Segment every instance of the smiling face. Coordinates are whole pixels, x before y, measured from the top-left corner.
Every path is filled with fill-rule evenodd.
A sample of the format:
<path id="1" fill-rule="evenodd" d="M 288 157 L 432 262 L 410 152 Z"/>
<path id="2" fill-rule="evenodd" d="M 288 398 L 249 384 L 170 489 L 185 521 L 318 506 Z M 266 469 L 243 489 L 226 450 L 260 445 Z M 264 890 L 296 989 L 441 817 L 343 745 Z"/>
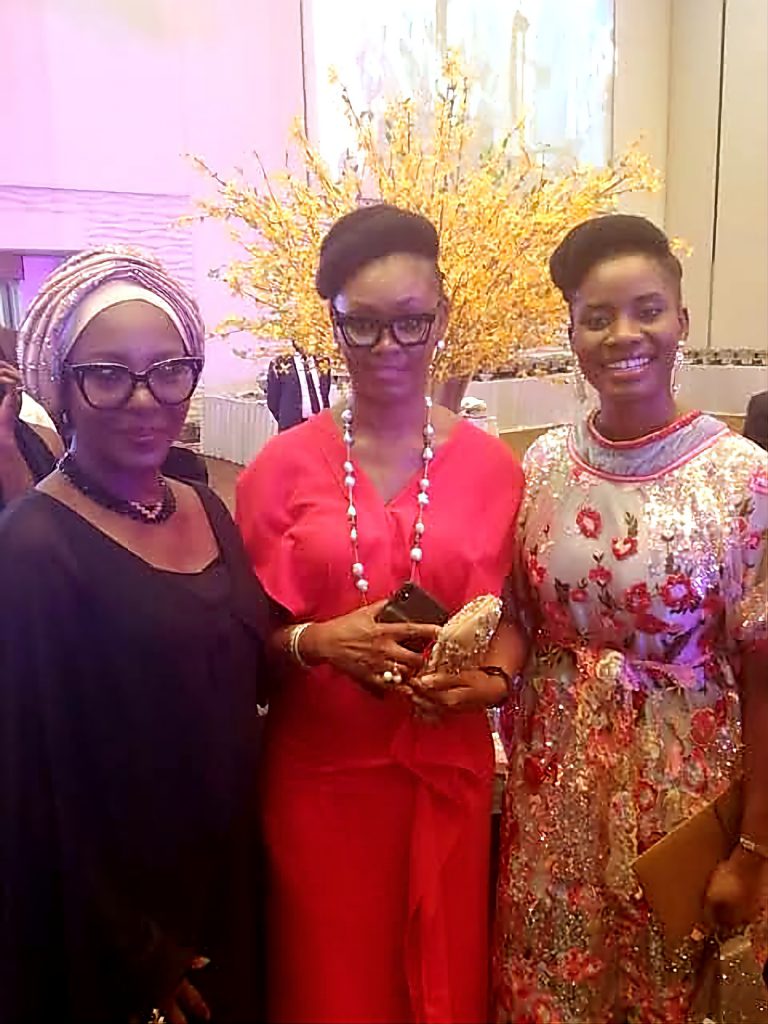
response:
<path id="1" fill-rule="evenodd" d="M 384 330 L 378 343 L 372 349 L 348 344 L 339 328 L 335 325 L 335 335 L 347 363 L 355 395 L 359 399 L 374 403 L 408 400 L 416 395 L 423 396 L 429 367 L 437 340 L 443 336 L 447 322 L 447 304 L 442 292 L 434 263 L 425 257 L 397 253 L 372 261 L 347 280 L 342 290 L 334 299 L 333 306 L 342 319 L 350 317 L 366 331 L 370 328 L 363 321 L 402 319 L 402 338 L 425 338 L 424 344 L 400 345 L 394 339 L 389 329 Z M 434 314 L 434 323 L 421 335 L 417 318 L 425 314 Z"/>
<path id="2" fill-rule="evenodd" d="M 688 314 L 681 304 L 679 284 L 668 267 L 646 254 L 634 253 L 614 257 L 596 264 L 586 275 L 571 301 L 572 345 L 584 375 L 599 393 L 602 403 L 638 402 L 663 404 L 669 402 L 671 393 L 671 378 L 679 341 L 688 335 Z"/>
<path id="3" fill-rule="evenodd" d="M 170 445 L 178 438 L 185 420 L 189 403 L 173 406 L 159 404 L 145 386 L 137 386 L 127 404 L 115 410 L 94 409 L 85 400 L 75 382 L 71 378 L 66 381 L 65 403 L 74 431 L 76 451 L 90 462 L 113 472 L 134 472 L 160 468 L 166 458 Z M 127 301 L 108 308 L 94 317 L 77 340 L 67 359 L 69 365 L 100 363 L 121 364 L 136 373 L 143 373 L 156 362 L 185 356 L 184 345 L 176 327 L 162 310 L 142 301 Z"/>

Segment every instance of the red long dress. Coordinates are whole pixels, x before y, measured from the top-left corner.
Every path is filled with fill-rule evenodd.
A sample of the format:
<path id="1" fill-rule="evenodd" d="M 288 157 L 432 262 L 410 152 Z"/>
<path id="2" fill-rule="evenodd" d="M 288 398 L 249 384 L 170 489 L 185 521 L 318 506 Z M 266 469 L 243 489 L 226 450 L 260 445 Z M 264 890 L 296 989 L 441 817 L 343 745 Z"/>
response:
<path id="1" fill-rule="evenodd" d="M 416 719 L 403 698 L 378 699 L 328 665 L 286 677 L 272 702 L 267 723 L 264 811 L 270 874 L 271 1021 L 279 1022 L 425 1022 L 467 1024 L 488 1020 L 488 904 L 489 834 L 493 757 L 486 715 L 480 710 L 432 724 Z M 237 490 L 238 519 L 255 572 L 267 592 L 299 621 L 329 619 L 352 611 L 361 603 L 350 572 L 352 559 L 343 480 L 344 444 L 331 414 L 327 411 L 270 441 L 243 475 Z M 522 470 L 505 445 L 463 421 L 434 455 L 420 583 L 452 612 L 481 593 L 499 592 L 512 561 L 515 521 L 522 488 Z M 388 595 L 407 578 L 419 473 L 387 504 L 359 469 L 355 492 L 362 555 L 373 601 Z"/>

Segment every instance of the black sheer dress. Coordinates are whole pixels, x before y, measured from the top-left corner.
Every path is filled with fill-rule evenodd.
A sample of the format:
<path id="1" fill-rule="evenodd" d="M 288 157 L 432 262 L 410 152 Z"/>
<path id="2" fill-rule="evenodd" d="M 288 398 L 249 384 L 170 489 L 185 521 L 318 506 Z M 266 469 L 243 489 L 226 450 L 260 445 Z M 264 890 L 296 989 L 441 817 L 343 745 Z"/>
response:
<path id="1" fill-rule="evenodd" d="M 145 1020 L 164 992 L 174 988 L 193 956 L 210 957 L 210 965 L 189 976 L 210 1003 L 213 1021 L 243 1023 L 262 1020 L 261 870 L 256 798 L 260 736 L 266 698 L 265 599 L 246 562 L 238 534 L 224 506 L 205 487 L 197 487 L 220 547 L 220 558 L 201 574 L 187 575 L 156 570 L 51 497 L 33 491 L 0 515 L 0 564 L 4 586 L 0 627 L 0 1021 L 9 1024 L 49 1021 L 113 1024 Z"/>

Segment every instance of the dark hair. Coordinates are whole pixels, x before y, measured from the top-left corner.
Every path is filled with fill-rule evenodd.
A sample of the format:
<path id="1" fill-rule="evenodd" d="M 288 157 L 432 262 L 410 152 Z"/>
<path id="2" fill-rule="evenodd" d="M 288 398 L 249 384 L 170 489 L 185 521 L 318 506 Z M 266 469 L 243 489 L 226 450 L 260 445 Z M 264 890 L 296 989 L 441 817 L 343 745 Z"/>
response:
<path id="1" fill-rule="evenodd" d="M 671 250 L 668 238 L 658 227 L 644 217 L 620 214 L 609 214 L 584 221 L 568 232 L 552 254 L 549 263 L 551 279 L 562 293 L 566 301 L 570 302 L 586 276 L 597 264 L 620 255 L 643 254 L 657 261 L 673 280 L 679 289 L 682 277 L 682 266 Z"/>
<path id="2" fill-rule="evenodd" d="M 331 228 L 322 242 L 316 278 L 316 288 L 322 298 L 331 300 L 342 290 L 345 283 L 352 275 L 374 260 L 396 253 L 403 253 L 426 257 L 437 265 L 439 250 L 439 239 L 434 225 L 425 216 L 385 203 L 362 207 L 341 217 Z"/>

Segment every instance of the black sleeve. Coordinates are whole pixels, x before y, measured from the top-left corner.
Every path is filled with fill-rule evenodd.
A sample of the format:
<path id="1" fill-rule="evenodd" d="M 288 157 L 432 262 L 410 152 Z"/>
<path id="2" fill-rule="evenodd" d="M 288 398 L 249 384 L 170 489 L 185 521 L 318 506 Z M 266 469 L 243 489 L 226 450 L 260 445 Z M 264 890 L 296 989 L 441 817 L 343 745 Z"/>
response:
<path id="1" fill-rule="evenodd" d="M 768 391 L 753 396 L 749 401 L 744 424 L 744 436 L 765 448 L 768 449 Z"/>
<path id="2" fill-rule="evenodd" d="M 84 1024 L 154 1007 L 159 995 L 176 987 L 192 953 L 181 949 L 121 893 L 102 839 L 104 800 L 98 800 L 99 781 L 76 740 L 77 724 L 89 715 L 88 693 L 105 682 L 104 667 L 90 636 L 99 630 L 83 607 L 76 566 L 69 566 L 70 554 L 53 539 L 37 544 L 16 527 L 20 512 L 35 512 L 27 498 L 0 518 L 0 564 L 7 594 L 0 623 L 0 966 L 0 1020 L 5 1024 L 28 1024 L 43 1020 L 76 1020 Z M 111 755 L 105 751 L 98 769 L 107 773 Z"/>
<path id="3" fill-rule="evenodd" d="M 267 383 L 267 404 L 270 412 L 275 419 L 279 421 L 281 382 L 280 377 L 274 361 L 269 364 Z"/>

